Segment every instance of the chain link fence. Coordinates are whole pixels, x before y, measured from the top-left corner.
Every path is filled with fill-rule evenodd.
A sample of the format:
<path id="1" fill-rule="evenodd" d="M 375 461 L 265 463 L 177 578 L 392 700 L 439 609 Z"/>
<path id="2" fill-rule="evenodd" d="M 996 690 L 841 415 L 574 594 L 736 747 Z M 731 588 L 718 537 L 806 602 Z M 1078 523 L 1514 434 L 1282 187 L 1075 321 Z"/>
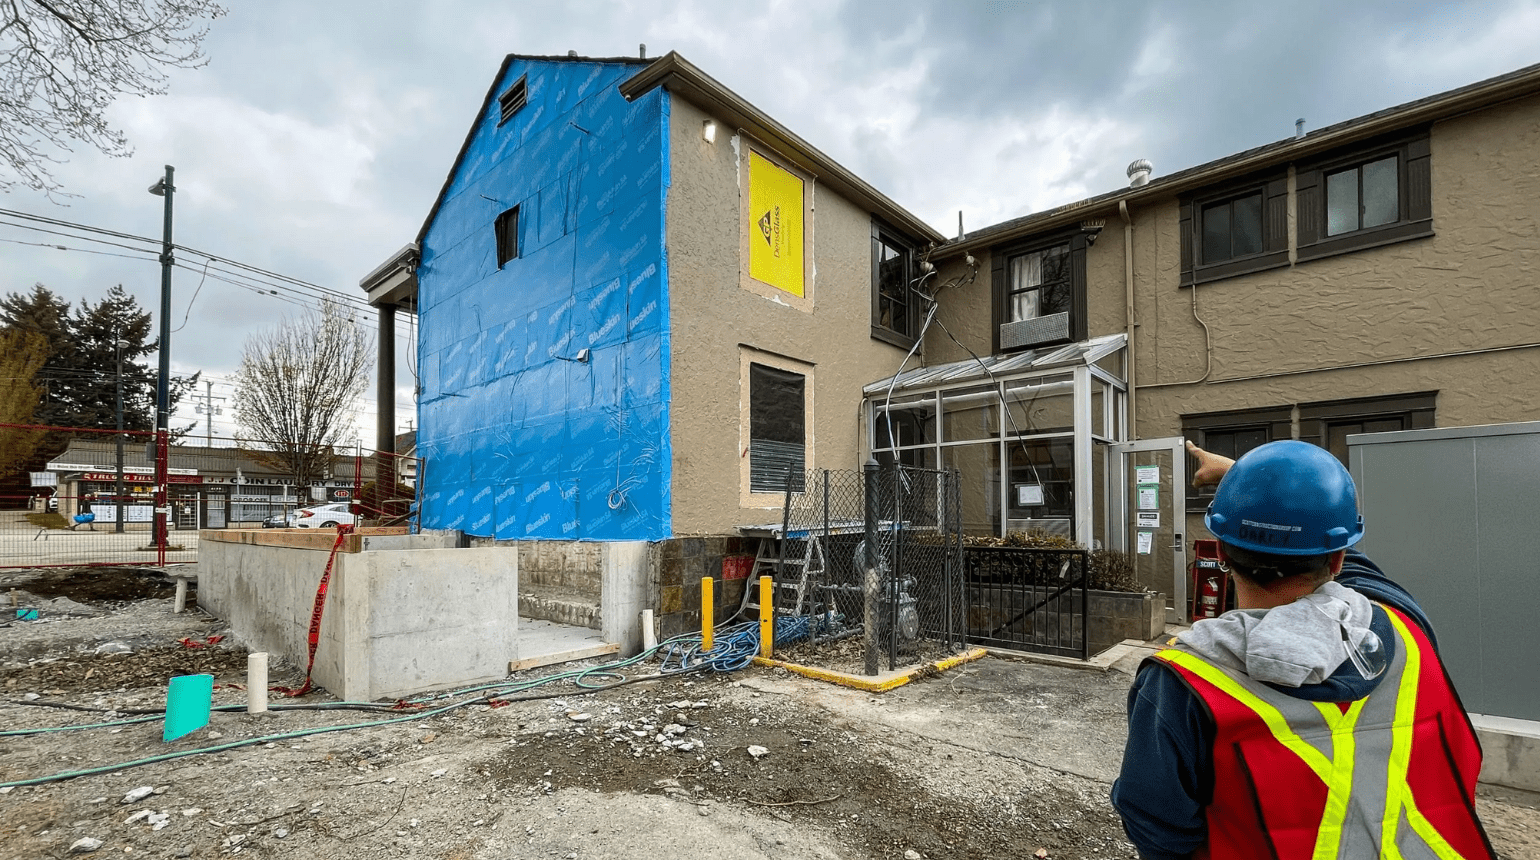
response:
<path id="1" fill-rule="evenodd" d="M 870 468 L 863 472 L 825 470 L 787 477 L 785 514 L 774 571 L 778 630 L 791 627 L 802 641 L 782 655 L 797 662 L 866 674 L 932 661 L 956 653 L 964 644 L 967 623 L 960 568 L 959 500 L 956 473 L 891 466 Z"/>
<path id="2" fill-rule="evenodd" d="M 162 565 L 197 561 L 200 529 L 324 527 L 337 523 L 407 525 L 411 514 L 422 461 L 414 457 L 379 453 L 360 448 L 321 446 L 284 456 L 286 446 L 257 440 L 193 435 L 158 445 L 154 432 L 96 430 L 59 427 L 0 425 L 0 443 L 28 435 L 40 439 L 46 450 L 59 451 L 35 471 L 17 473 L 0 480 L 0 567 L 103 565 Z M 291 465 L 298 461 L 311 475 L 297 479 Z M 157 470 L 164 467 L 164 497 Z"/>

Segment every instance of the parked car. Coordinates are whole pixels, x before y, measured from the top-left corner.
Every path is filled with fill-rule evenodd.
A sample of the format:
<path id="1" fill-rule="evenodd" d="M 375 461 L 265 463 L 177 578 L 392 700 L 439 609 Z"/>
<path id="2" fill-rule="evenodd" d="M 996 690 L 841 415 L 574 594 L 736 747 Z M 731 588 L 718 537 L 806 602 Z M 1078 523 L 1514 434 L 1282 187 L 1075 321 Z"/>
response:
<path id="1" fill-rule="evenodd" d="M 290 514 L 286 512 L 272 515 L 262 520 L 262 528 L 286 528 L 290 527 Z"/>
<path id="2" fill-rule="evenodd" d="M 289 527 L 306 528 L 333 528 L 338 525 L 355 525 L 355 518 L 348 503 L 330 503 L 298 509 L 289 514 Z"/>

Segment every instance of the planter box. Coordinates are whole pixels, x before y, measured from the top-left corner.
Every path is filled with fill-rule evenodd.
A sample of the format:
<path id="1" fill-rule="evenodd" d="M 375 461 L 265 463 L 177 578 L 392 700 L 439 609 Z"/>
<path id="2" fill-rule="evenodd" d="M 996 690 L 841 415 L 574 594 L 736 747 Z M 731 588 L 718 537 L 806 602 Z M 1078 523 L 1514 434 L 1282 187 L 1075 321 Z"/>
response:
<path id="1" fill-rule="evenodd" d="M 1165 597 L 1163 593 L 1130 593 L 1091 590 L 1088 596 L 1088 611 L 1089 650 L 1092 655 L 1105 651 L 1125 639 L 1151 640 L 1161 635 L 1165 628 Z"/>

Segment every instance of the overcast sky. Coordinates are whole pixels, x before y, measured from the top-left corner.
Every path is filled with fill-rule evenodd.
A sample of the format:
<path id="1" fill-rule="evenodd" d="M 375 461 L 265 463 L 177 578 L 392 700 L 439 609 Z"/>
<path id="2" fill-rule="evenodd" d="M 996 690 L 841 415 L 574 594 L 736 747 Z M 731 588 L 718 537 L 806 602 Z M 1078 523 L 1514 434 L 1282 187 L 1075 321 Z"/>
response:
<path id="1" fill-rule="evenodd" d="M 1540 0 L 1460 2 L 1021 2 L 640 0 L 636 2 L 266 0 L 239 4 L 211 26 L 205 69 L 174 72 L 167 96 L 122 99 L 110 113 L 136 151 L 118 160 L 81 148 L 54 172 L 75 197 L 59 203 L 26 190 L 0 195 L 0 207 L 147 237 L 161 234 L 162 201 L 145 192 L 169 164 L 176 166 L 175 240 L 183 245 L 359 298 L 358 280 L 415 237 L 505 54 L 613 56 L 680 54 L 947 235 L 955 235 L 959 209 L 970 230 L 1121 187 L 1130 161 L 1148 157 L 1159 176 L 1292 135 L 1297 117 L 1313 129 L 1540 62 Z M 285 286 L 275 295 L 177 269 L 173 287 L 172 372 L 202 371 L 224 398 L 246 335 L 301 312 L 305 288 Z M 120 282 L 148 309 L 158 312 L 160 275 L 154 258 L 117 248 L 20 229 L 0 215 L 0 292 L 26 292 L 37 282 L 72 301 L 99 299 Z M 413 417 L 410 374 L 403 369 L 397 411 L 403 429 Z M 372 445 L 375 386 L 370 379 L 361 441 Z M 406 318 L 399 318 L 398 361 L 415 360 Z M 214 434 L 234 432 L 226 399 Z M 374 329 L 374 313 L 361 308 L 360 324 Z"/>

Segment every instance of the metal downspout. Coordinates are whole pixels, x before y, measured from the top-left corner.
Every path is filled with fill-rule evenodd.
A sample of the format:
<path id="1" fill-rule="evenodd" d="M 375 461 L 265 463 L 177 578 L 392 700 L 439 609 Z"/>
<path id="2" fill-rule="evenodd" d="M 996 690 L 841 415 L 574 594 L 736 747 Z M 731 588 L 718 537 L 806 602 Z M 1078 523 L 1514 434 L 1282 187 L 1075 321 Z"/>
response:
<path id="1" fill-rule="evenodd" d="M 1124 223 L 1125 301 L 1127 356 L 1127 421 L 1130 439 L 1135 440 L 1139 439 L 1137 428 L 1136 393 L 1136 369 L 1135 330 L 1137 325 L 1135 321 L 1133 243 L 1133 233 L 1131 217 L 1125 200 L 1119 200 L 1119 213 Z"/>

